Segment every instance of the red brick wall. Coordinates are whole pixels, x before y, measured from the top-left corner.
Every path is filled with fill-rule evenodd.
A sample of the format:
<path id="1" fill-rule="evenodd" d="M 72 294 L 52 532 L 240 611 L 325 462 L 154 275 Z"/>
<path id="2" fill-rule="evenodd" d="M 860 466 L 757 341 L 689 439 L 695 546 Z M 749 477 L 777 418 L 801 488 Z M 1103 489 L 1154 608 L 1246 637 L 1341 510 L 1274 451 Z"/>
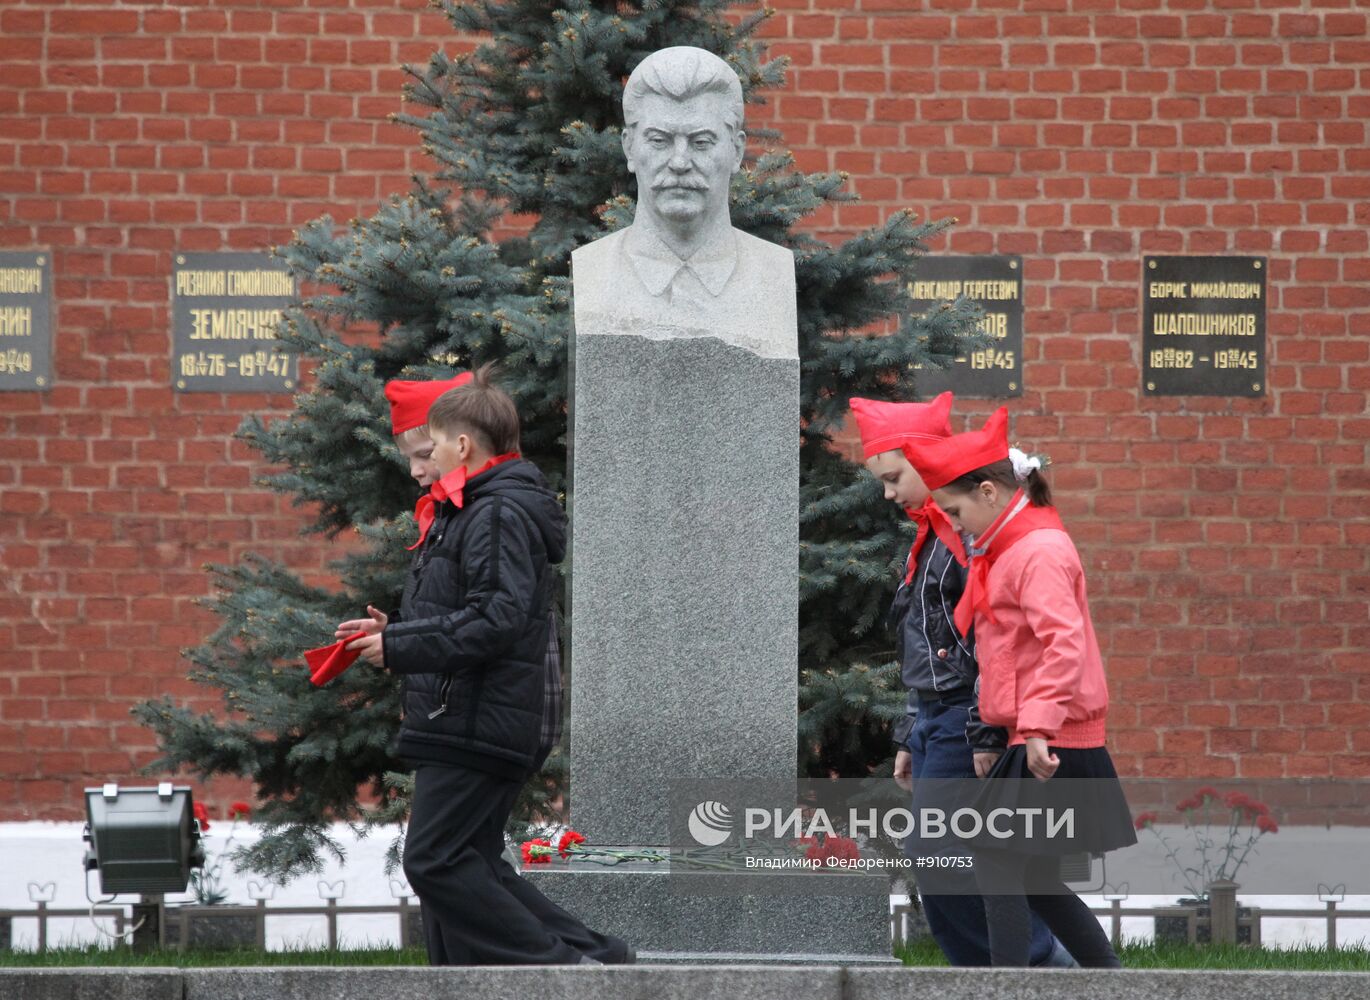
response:
<path id="1" fill-rule="evenodd" d="M 325 551 L 296 541 L 302 520 L 287 502 L 251 484 L 261 465 L 231 435 L 246 413 L 289 408 L 290 395 L 173 393 L 170 388 L 169 280 L 176 251 L 261 250 L 289 239 L 294 227 L 328 212 L 341 221 L 372 211 L 384 195 L 405 189 L 421 158 L 410 132 L 385 120 L 401 108 L 402 62 L 426 62 L 436 39 L 451 39 L 446 21 L 418 0 L 320 4 L 217 0 L 213 4 L 47 3 L 20 0 L 0 6 L 0 249 L 51 248 L 55 289 L 55 381 L 47 393 L 0 393 L 0 422 L 6 459 L 0 471 L 0 804 L 0 818 L 75 816 L 83 784 L 133 776 L 153 756 L 151 735 L 128 719 L 130 705 L 160 692 L 195 697 L 178 650 L 203 640 L 213 620 L 193 603 L 209 591 L 205 562 L 236 561 L 244 551 L 273 551 L 304 573 L 322 576 Z M 214 800 L 235 794 L 226 782 Z"/>
<path id="2" fill-rule="evenodd" d="M 1062 510 L 1083 551 L 1113 685 L 1112 743 L 1121 770 L 1157 775 L 1370 775 L 1370 590 L 1366 391 L 1370 384 L 1370 151 L 1370 47 L 1364 3 L 950 0 L 771 0 L 780 10 L 764 33 L 794 63 L 789 86 L 754 117 L 779 126 L 805 169 L 846 169 L 865 201 L 824 213 L 815 228 L 835 237 L 906 206 L 961 223 L 939 249 L 1025 257 L 1024 397 L 1012 403 L 1015 438 L 1051 453 Z M 322 574 L 322 551 L 293 541 L 300 520 L 287 504 L 252 486 L 254 454 L 229 439 L 244 413 L 289 407 L 288 396 L 175 394 L 170 391 L 169 276 L 175 251 L 260 250 L 325 211 L 340 219 L 367 212 L 422 165 L 411 134 L 384 121 L 399 106 L 400 64 L 453 42 L 446 23 L 417 0 L 227 0 L 187 6 L 12 0 L 0 10 L 0 249 L 51 249 L 55 280 L 55 385 L 47 393 L 0 393 L 0 574 L 0 818 L 74 816 L 83 784 L 131 774 L 151 756 L 151 740 L 127 719 L 128 706 L 160 690 L 192 697 L 177 650 L 202 639 L 210 622 L 192 603 L 208 590 L 201 564 L 269 548 L 306 573 Z M 1261 254 L 1269 257 L 1269 391 L 1264 399 L 1144 398 L 1139 385 L 1142 254 Z M 982 400 L 963 407 L 977 421 L 992 407 Z"/>
<path id="3" fill-rule="evenodd" d="M 856 13 L 837 0 L 774 0 L 773 50 L 793 60 L 791 85 L 770 107 L 805 169 L 846 169 L 866 202 L 837 208 L 823 227 L 833 232 L 874 223 L 896 205 L 911 205 L 924 217 L 956 216 L 961 224 L 937 250 L 1024 255 L 1025 294 L 1024 396 L 1011 404 L 1013 437 L 1050 453 L 1059 504 L 1086 561 L 1093 609 L 1111 676 L 1111 746 L 1121 771 L 1151 775 L 1370 775 L 1370 472 L 1366 471 L 1370 377 L 1370 159 L 1365 122 L 1370 115 L 1370 46 L 1365 3 L 1207 0 L 862 0 Z M 1142 259 L 1143 254 L 1268 255 L 1269 390 L 1264 399 L 1144 398 L 1140 387 Z M 983 401 L 963 407 L 977 423 L 997 404 Z"/>

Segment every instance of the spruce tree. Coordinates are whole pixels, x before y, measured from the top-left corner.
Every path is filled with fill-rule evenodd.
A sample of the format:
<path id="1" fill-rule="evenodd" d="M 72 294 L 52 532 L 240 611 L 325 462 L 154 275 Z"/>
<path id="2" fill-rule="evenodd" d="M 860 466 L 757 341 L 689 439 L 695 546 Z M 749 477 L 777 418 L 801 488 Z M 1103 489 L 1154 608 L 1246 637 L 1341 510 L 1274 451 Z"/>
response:
<path id="1" fill-rule="evenodd" d="M 383 672 L 359 666 L 322 690 L 311 688 L 299 652 L 331 640 L 333 625 L 370 604 L 394 607 L 408 562 L 417 490 L 390 436 L 383 383 L 395 377 L 429 378 L 498 361 L 524 421 L 523 449 L 559 491 L 565 480 L 570 251 L 632 220 L 634 189 L 620 150 L 621 85 L 638 61 L 663 46 L 694 45 L 714 51 L 737 68 L 750 102 L 783 85 L 783 62 L 767 61 L 754 33 L 765 12 L 729 19 L 725 0 L 487 0 L 441 5 L 456 31 L 480 42 L 469 55 L 435 54 L 425 67 L 410 68 L 405 96 L 418 112 L 395 116 L 414 129 L 438 168 L 365 219 L 341 227 L 322 217 L 277 251 L 301 281 L 321 283 L 327 291 L 292 308 L 281 332 L 284 350 L 312 363 L 315 379 L 290 416 L 269 423 L 249 417 L 238 433 L 279 469 L 262 483 L 308 506 L 318 544 L 338 543 L 338 589 L 309 586 L 268 553 L 214 569 L 216 592 L 206 603 L 221 621 L 216 631 L 188 654 L 193 679 L 222 691 L 225 712 L 203 717 L 164 699 L 134 710 L 157 735 L 163 754 L 155 766 L 250 777 L 261 799 L 265 837 L 239 857 L 249 868 L 284 879 L 319 868 L 322 852 L 340 853 L 326 832 L 329 821 L 363 821 L 359 792 L 381 800 L 380 816 L 402 818 L 406 789 L 387 775 L 403 768 L 387 751 L 398 719 L 398 682 Z M 975 307 L 962 301 L 923 317 L 910 315 L 906 286 L 928 239 L 948 223 L 919 223 L 906 211 L 836 246 L 807 235 L 803 221 L 819 208 L 854 198 L 842 174 L 804 174 L 752 132 L 748 162 L 731 189 L 733 225 L 796 251 L 801 382 L 801 774 L 863 776 L 889 758 L 888 724 L 904 707 L 884 618 L 907 542 L 907 529 L 873 480 L 831 445 L 853 395 L 913 399 L 914 365 L 948 363 L 975 322 Z M 565 759 L 554 755 L 545 782 L 531 782 L 525 814 L 557 784 Z"/>

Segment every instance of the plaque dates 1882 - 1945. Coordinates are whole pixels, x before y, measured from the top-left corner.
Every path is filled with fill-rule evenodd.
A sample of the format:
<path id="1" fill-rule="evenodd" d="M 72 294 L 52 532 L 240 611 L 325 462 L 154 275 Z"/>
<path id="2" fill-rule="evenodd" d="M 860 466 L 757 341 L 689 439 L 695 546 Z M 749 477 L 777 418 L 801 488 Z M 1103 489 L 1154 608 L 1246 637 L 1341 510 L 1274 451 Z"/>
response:
<path id="1" fill-rule="evenodd" d="M 1253 257 L 1164 257 L 1146 257 L 1143 272 L 1143 384 L 1146 396 L 1199 395 L 1257 397 L 1264 395 L 1266 359 L 1266 259 Z"/>

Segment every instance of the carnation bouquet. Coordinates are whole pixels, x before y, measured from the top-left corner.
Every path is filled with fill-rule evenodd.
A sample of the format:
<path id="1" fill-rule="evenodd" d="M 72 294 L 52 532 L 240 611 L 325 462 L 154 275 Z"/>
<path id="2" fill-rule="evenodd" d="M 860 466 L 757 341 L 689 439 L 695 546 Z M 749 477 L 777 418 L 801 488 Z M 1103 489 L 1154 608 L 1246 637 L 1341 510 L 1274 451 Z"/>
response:
<path id="1" fill-rule="evenodd" d="M 1202 786 L 1192 796 L 1177 803 L 1176 808 L 1191 839 L 1193 848 L 1184 859 L 1180 856 L 1183 843 L 1174 843 L 1157 828 L 1158 812 L 1142 812 L 1134 820 L 1137 830 L 1147 830 L 1158 839 L 1183 879 L 1187 891 L 1199 899 L 1208 899 L 1208 885 L 1221 881 L 1234 881 L 1258 840 L 1264 835 L 1277 833 L 1279 828 L 1266 805 L 1240 792 L 1222 793 L 1210 786 Z"/>

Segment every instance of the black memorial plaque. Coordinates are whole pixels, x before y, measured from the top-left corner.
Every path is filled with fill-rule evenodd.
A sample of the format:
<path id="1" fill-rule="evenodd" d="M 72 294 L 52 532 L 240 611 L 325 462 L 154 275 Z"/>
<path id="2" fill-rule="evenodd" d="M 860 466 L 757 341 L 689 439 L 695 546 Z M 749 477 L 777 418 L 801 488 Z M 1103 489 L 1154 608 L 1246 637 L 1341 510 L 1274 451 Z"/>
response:
<path id="1" fill-rule="evenodd" d="M 915 311 L 921 313 L 942 303 L 963 296 L 979 304 L 984 313 L 979 330 L 994 339 L 992 344 L 957 357 L 951 367 L 944 369 L 920 365 L 916 379 L 918 396 L 926 399 L 948 389 L 963 397 L 997 398 L 1022 396 L 1023 388 L 1021 373 L 1023 325 L 1023 291 L 1021 258 L 1016 256 L 938 256 L 920 260 L 916 279 L 907 286 Z"/>
<path id="2" fill-rule="evenodd" d="M 295 280 L 283 265 L 261 253 L 178 253 L 173 272 L 173 353 L 171 369 L 174 389 L 186 392 L 261 391 L 292 392 L 297 384 L 297 359 L 276 352 L 276 329 L 284 308 L 295 299 Z"/>
<path id="3" fill-rule="evenodd" d="M 0 391 L 45 391 L 51 387 L 53 349 L 51 253 L 46 251 L 0 252 Z"/>
<path id="4" fill-rule="evenodd" d="M 1142 379 L 1145 396 L 1195 395 L 1261 397 L 1266 389 L 1266 259 L 1257 257 L 1192 257 L 1160 256 L 1143 259 L 1143 336 Z"/>

